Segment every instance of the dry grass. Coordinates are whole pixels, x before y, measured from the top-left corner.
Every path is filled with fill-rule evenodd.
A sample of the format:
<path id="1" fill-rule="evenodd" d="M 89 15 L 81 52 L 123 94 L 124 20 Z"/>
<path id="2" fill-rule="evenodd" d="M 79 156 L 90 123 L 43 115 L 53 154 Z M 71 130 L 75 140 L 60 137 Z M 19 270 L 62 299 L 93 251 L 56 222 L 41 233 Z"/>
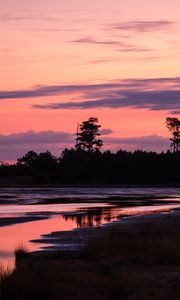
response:
<path id="1" fill-rule="evenodd" d="M 22 244 L 21 244 L 17 245 L 17 246 L 14 251 L 15 256 L 16 260 L 21 259 L 27 257 L 27 256 L 29 252 L 29 250 L 26 245 Z"/>
<path id="2" fill-rule="evenodd" d="M 136 225 L 135 229 L 131 227 L 130 228 L 122 227 L 118 229 L 117 225 L 115 228 L 108 231 L 102 237 L 102 235 L 90 241 L 84 251 L 85 257 L 90 259 L 97 260 L 104 260 L 106 259 L 115 261 L 116 260 L 123 265 L 137 265 L 149 266 L 160 265 L 175 265 L 180 263 L 180 228 L 174 226 L 167 223 L 155 224 L 150 223 L 146 223 L 140 226 Z"/>
<path id="3" fill-rule="evenodd" d="M 0 283 L 1 281 L 1 280 L 5 279 L 9 277 L 10 277 L 10 276 L 12 273 L 12 268 L 10 266 L 6 265 L 3 265 L 0 261 Z"/>
<path id="4" fill-rule="evenodd" d="M 130 227 L 126 226 L 116 227 L 107 231 L 95 238 L 90 240 L 83 252 L 81 257 L 74 259 L 70 258 L 66 259 L 56 255 L 39 260 L 27 260 L 27 264 L 20 264 L 13 274 L 7 277 L 2 280 L 2 292 L 3 300 L 30 300 L 34 299 L 51 300 L 57 300 L 61 299 L 68 300 L 137 300 L 180 300 L 180 221 L 173 222 L 165 220 L 159 223 L 151 221 Z"/>

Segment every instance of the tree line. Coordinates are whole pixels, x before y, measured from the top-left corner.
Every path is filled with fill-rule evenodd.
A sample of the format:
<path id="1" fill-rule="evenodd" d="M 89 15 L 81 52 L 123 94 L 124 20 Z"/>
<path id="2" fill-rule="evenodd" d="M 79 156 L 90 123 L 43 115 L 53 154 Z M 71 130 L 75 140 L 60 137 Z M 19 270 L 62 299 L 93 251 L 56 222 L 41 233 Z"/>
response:
<path id="1" fill-rule="evenodd" d="M 0 168 L 0 180 L 10 178 L 14 179 L 19 178 L 24 178 L 24 182 L 29 182 L 33 184 L 121 184 L 157 184 L 180 183 L 180 153 L 179 149 L 180 139 L 180 121 L 175 118 L 166 118 L 166 124 L 172 135 L 171 140 L 172 148 L 165 153 L 150 152 L 139 150 L 132 152 L 120 150 L 115 153 L 110 151 L 101 151 L 101 147 L 103 146 L 103 142 L 100 138 L 100 126 L 97 118 L 90 118 L 78 126 L 74 148 L 68 149 L 64 149 L 58 158 L 52 155 L 49 151 L 39 154 L 31 150 L 22 157 L 18 159 L 16 164 L 12 165 L 2 165 Z"/>

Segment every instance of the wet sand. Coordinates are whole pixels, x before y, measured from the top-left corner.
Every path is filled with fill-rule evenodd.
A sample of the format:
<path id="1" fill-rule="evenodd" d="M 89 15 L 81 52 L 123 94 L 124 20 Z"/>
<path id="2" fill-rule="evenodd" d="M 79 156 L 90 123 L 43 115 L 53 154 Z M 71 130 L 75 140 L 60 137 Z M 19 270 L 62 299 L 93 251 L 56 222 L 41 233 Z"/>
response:
<path id="1" fill-rule="evenodd" d="M 128 222 L 133 223 L 137 218 L 138 222 L 144 217 L 135 215 L 146 214 L 146 218 L 150 218 L 147 214 L 155 216 L 162 215 L 166 212 L 168 216 L 170 210 L 174 210 L 175 207 L 180 207 L 180 190 L 149 189 L 145 191 L 142 189 L 115 190 L 105 189 L 101 190 L 97 189 L 89 190 L 83 189 L 79 190 L 70 188 L 68 189 L 52 189 L 45 189 L 4 189 L 0 191 L 0 201 L 2 201 L 0 219 L 0 224 L 2 236 L 1 240 L 2 250 L 12 254 L 16 246 L 20 243 L 27 245 L 30 251 L 38 251 L 43 255 L 47 252 L 51 251 L 78 252 L 85 246 L 88 240 L 96 236 L 102 235 L 109 228 L 113 228 Z"/>
<path id="2" fill-rule="evenodd" d="M 66 251 L 68 252 L 81 251 L 90 239 L 98 238 L 108 233 L 108 231 L 115 230 L 117 229 L 124 232 L 127 230 L 135 231 L 139 228 L 143 228 L 147 223 L 158 224 L 162 227 L 164 223 L 169 223 L 169 225 L 175 225 L 180 226 L 180 212 L 179 208 L 174 210 L 165 210 L 161 212 L 156 212 L 149 214 L 129 216 L 126 216 L 116 221 L 102 225 L 103 226 L 84 228 L 80 228 L 69 231 L 59 232 L 61 231 L 55 232 L 51 232 L 53 233 L 43 235 L 40 239 L 35 240 L 31 240 L 32 243 L 37 243 L 44 244 L 44 247 L 41 247 L 43 251 L 39 250 L 36 254 L 42 254 L 49 250 L 54 251 Z"/>
<path id="3" fill-rule="evenodd" d="M 3 295 L 8 296 L 4 299 L 35 299 L 37 295 L 43 299 L 55 299 L 66 298 L 71 300 L 90 299 L 116 299 L 137 300 L 141 299 L 146 300 L 172 300 L 176 300 L 180 299 L 180 242 L 179 238 L 180 228 L 180 210 L 175 211 L 160 213 L 143 216 L 128 217 L 116 222 L 95 229 L 91 228 L 71 232 L 80 245 L 84 242 L 84 249 L 73 248 L 68 252 L 66 248 L 55 251 L 44 251 L 31 253 L 17 258 L 17 266 L 12 275 L 8 275 L 2 282 L 2 287 Z M 54 232 L 51 237 L 59 239 L 63 238 L 62 233 Z M 69 242 L 67 232 L 66 241 L 67 245 Z"/>

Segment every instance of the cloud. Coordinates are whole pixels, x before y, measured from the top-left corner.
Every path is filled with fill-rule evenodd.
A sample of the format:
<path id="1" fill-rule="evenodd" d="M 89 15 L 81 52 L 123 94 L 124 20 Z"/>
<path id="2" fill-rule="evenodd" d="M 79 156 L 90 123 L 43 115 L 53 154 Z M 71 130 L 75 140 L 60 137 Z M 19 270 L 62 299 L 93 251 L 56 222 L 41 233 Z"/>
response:
<path id="1" fill-rule="evenodd" d="M 122 41 L 116 40 L 98 40 L 94 38 L 90 37 L 84 37 L 74 40 L 73 40 L 69 42 L 76 43 L 88 44 L 103 45 L 116 46 L 116 47 L 118 51 L 129 52 L 140 52 L 151 51 L 153 50 L 142 47 L 130 44 Z"/>
<path id="2" fill-rule="evenodd" d="M 34 104 L 32 108 L 41 109 L 84 109 L 107 108 L 122 108 L 126 107 L 138 109 L 159 110 L 166 110 L 172 112 L 179 111 L 180 103 L 180 77 L 173 78 L 164 78 L 142 79 L 135 79 L 111 81 L 100 84 L 83 84 L 61 85 L 54 85 L 46 86 L 40 85 L 26 90 L 6 91 L 0 91 L 0 100 L 13 99 L 23 99 L 44 97 L 53 96 L 67 96 L 71 100 L 67 102 L 58 102 L 46 104 Z"/>
<path id="3" fill-rule="evenodd" d="M 175 115 L 180 115 L 180 110 L 174 110 L 170 111 L 170 114 Z"/>
<path id="4" fill-rule="evenodd" d="M 68 132 L 45 131 L 37 132 L 31 131 L 27 131 L 29 132 L 17 133 L 13 133 L 9 135 L 6 135 L 0 134 L 0 141 L 1 147 L 9 145 L 12 146 L 18 146 L 20 142 L 20 144 L 32 144 L 30 145 L 37 144 L 47 144 L 66 143 L 71 143 L 73 140 L 73 134 L 67 133 Z"/>
<path id="5" fill-rule="evenodd" d="M 66 147 L 71 147 L 74 143 L 75 139 L 75 135 L 67 132 L 55 131 L 43 131 L 39 132 L 29 131 L 28 132 L 18 133 L 14 133 L 7 135 L 0 134 L 0 160 L 13 161 L 22 156 L 31 149 L 37 152 L 43 152 L 48 150 L 52 151 L 55 155 L 59 156 L 61 151 Z"/>
<path id="6" fill-rule="evenodd" d="M 179 109 L 180 103 L 180 90 L 171 91 L 167 90 L 163 91 L 113 91 L 107 92 L 106 96 L 102 95 L 102 97 L 98 92 L 97 100 L 92 100 L 61 103 L 55 103 L 44 105 L 34 105 L 35 108 L 54 109 L 84 109 L 107 108 L 111 108 L 113 109 L 118 108 L 122 108 L 126 107 L 152 110 L 171 110 L 175 108 Z"/>
<path id="7" fill-rule="evenodd" d="M 14 133 L 7 135 L 0 134 L 0 139 L 1 149 L 8 146 L 9 147 L 13 147 L 17 148 L 27 146 L 37 147 L 39 145 L 44 148 L 47 148 L 47 145 L 51 147 L 52 145 L 67 144 L 73 144 L 75 140 L 75 134 L 69 133 L 70 132 L 54 131 L 44 131 L 38 132 L 32 131 L 28 131 L 26 132 Z M 111 129 L 107 128 L 101 130 L 101 134 L 102 136 L 106 136 L 112 134 L 113 132 Z"/>
<path id="8" fill-rule="evenodd" d="M 1 100 L 8 99 L 15 99 L 30 98 L 34 98 L 46 96 L 51 95 L 56 95 L 63 92 L 63 88 L 62 86 L 62 90 L 60 86 L 39 86 L 28 90 L 24 90 L 8 91 L 0 91 L 0 98 Z"/>
<path id="9" fill-rule="evenodd" d="M 137 137 L 126 137 L 120 138 L 108 137 L 104 138 L 104 141 L 112 144 L 114 143 L 118 144 L 135 145 L 140 145 L 153 146 L 159 144 L 161 144 L 161 146 L 167 145 L 168 141 L 168 140 L 166 137 L 160 136 L 156 134 L 151 134 L 153 135 L 149 135 Z"/>
<path id="10" fill-rule="evenodd" d="M 45 151 L 49 150 L 58 157 L 63 149 L 66 147 L 70 148 L 74 146 L 75 140 L 75 135 L 71 133 L 58 131 L 44 131 L 40 132 L 28 131 L 29 132 L 17 133 L 13 133 L 9 135 L 0 135 L 0 142 L 1 146 L 0 151 L 0 160 L 9 161 L 14 161 L 18 158 L 23 156 L 27 152 L 30 150 L 33 150 L 39 153 Z M 102 138 L 104 142 L 103 150 L 110 149 L 114 151 L 121 149 L 132 151 L 136 149 L 155 151 L 160 152 L 164 150 L 165 152 L 169 147 L 170 141 L 166 138 L 161 136 L 155 135 L 135 137 L 113 137 L 110 135 L 114 132 L 109 128 L 101 130 Z"/>
<path id="11" fill-rule="evenodd" d="M 109 129 L 103 129 L 100 131 L 101 135 L 109 135 L 113 133 L 113 130 L 112 130 L 108 128 Z"/>
<path id="12" fill-rule="evenodd" d="M 103 44 L 108 45 L 117 45 L 121 43 L 119 41 L 107 40 L 97 40 L 93 38 L 89 37 L 84 37 L 79 39 L 78 39 L 70 41 L 70 42 L 75 43 L 81 43 L 96 44 L 100 44 L 100 45 L 102 44 L 105 45 Z"/>
<path id="13" fill-rule="evenodd" d="M 0 100 L 11 99 L 23 99 L 44 97 L 58 95 L 73 93 L 82 91 L 86 91 L 87 89 L 94 90 L 98 88 L 103 88 L 105 84 L 95 85 L 97 84 L 93 85 L 56 85 L 46 86 L 42 85 L 36 86 L 30 89 L 25 90 L 7 91 L 0 91 Z"/>
<path id="14" fill-rule="evenodd" d="M 110 108 L 114 109 L 127 107 L 137 109 L 160 110 L 176 111 L 179 110 L 180 104 L 180 78 L 158 78 L 160 79 L 125 80 L 121 82 L 109 83 L 101 85 L 90 85 L 83 88 L 85 89 L 78 91 L 82 94 L 79 97 L 79 101 L 75 100 L 67 102 L 54 103 L 50 103 L 45 105 L 39 105 L 37 104 L 33 106 L 34 108 L 45 109 L 87 109 L 106 108 Z"/>
<path id="15" fill-rule="evenodd" d="M 119 145 L 119 148 L 132 149 L 147 149 L 151 150 L 153 149 L 157 151 L 159 148 L 159 150 L 166 149 L 167 151 L 169 144 L 169 139 L 165 137 L 154 134 L 154 135 L 145 136 L 135 137 L 129 137 L 119 138 L 107 137 L 103 139 L 104 141 L 104 143 L 113 144 Z"/>
<path id="16" fill-rule="evenodd" d="M 122 89 L 124 88 L 130 90 L 138 88 L 146 89 L 147 88 L 155 89 L 156 87 L 161 85 L 162 88 L 167 86 L 172 89 L 180 88 L 180 77 L 176 77 L 172 78 L 163 78 L 141 79 L 133 79 L 119 80 L 115 80 L 108 82 L 97 84 L 83 84 L 61 85 L 37 85 L 31 88 L 23 90 L 7 91 L 0 90 L 0 100 L 13 99 L 37 98 L 58 95 L 70 94 L 80 92 L 85 92 L 100 91 L 105 90 L 103 91 L 114 89 Z"/>
<path id="17" fill-rule="evenodd" d="M 103 63 L 116 62 L 120 60 L 119 58 L 111 59 L 113 58 L 106 58 L 104 59 L 99 59 L 88 61 L 87 63 L 91 65 L 92 64 L 99 64 Z"/>
<path id="18" fill-rule="evenodd" d="M 168 20 L 154 20 L 152 21 L 136 21 L 122 22 L 116 23 L 110 26 L 111 29 L 114 29 L 124 31 L 133 31 L 141 33 L 144 32 L 164 31 L 166 31 L 172 28 L 172 27 L 175 23 Z"/>

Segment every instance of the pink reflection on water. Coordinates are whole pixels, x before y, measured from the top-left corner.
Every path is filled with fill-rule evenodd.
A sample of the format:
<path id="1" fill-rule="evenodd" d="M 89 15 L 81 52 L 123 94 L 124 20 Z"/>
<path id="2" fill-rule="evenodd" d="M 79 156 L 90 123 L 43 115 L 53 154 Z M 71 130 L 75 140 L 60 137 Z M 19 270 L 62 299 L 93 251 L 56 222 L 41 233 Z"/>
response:
<path id="1" fill-rule="evenodd" d="M 45 205 L 39 207 L 41 212 L 56 211 L 57 208 L 60 213 L 60 206 L 62 211 L 66 212 L 64 216 L 61 214 L 55 214 L 48 218 L 47 219 L 31 221 L 24 223 L 0 227 L 0 261 L 3 261 L 3 265 L 8 265 L 12 270 L 14 266 L 14 258 L 13 254 L 14 250 L 18 245 L 23 244 L 31 251 L 39 250 L 45 244 L 37 243 L 31 243 L 30 240 L 39 240 L 42 235 L 57 231 L 68 231 L 80 227 L 96 226 L 116 220 L 120 216 L 127 216 L 143 214 L 147 214 L 168 211 L 178 207 L 180 207 L 180 205 L 166 205 L 130 207 L 129 208 L 109 207 L 104 204 L 99 204 L 95 207 L 96 203 L 89 205 L 85 204 L 67 205 L 48 205 L 49 211 Z M 17 206 L 13 214 L 14 207 L 10 206 L 2 209 L 4 213 L 0 215 L 4 217 L 10 216 L 12 217 L 23 216 L 25 211 L 25 207 Z M 37 206 L 30 206 L 26 206 L 28 212 L 38 213 Z"/>
<path id="2" fill-rule="evenodd" d="M 25 245 L 31 251 L 39 250 L 42 246 L 41 244 L 31 243 L 30 240 L 39 239 L 41 235 L 55 231 L 62 231 L 71 230 L 76 227 L 75 221 L 69 220 L 68 221 L 64 220 L 62 216 L 53 216 L 52 218 L 44 220 L 40 220 L 21 224 L 11 225 L 13 226 L 0 227 L 0 260 L 7 265 L 14 266 L 14 260 L 13 253 L 15 248 L 20 244 Z"/>
<path id="3" fill-rule="evenodd" d="M 1 251 L 9 251 L 9 249 L 15 249 L 16 246 L 21 243 L 27 245 L 30 251 L 31 251 L 39 249 L 41 245 L 37 244 L 30 243 L 29 241 L 33 239 L 37 239 L 42 235 L 49 232 L 54 231 L 59 231 L 72 230 L 75 226 L 75 222 L 71 221 L 72 220 L 65 221 L 62 216 L 53 216 L 53 217 L 49 219 L 41 220 L 20 224 L 16 224 L 11 226 L 1 227 L 0 230 L 0 239 Z"/>
<path id="4" fill-rule="evenodd" d="M 41 212 L 56 211 L 61 211 L 60 208 L 66 213 L 74 211 L 74 213 L 69 215 L 55 214 L 48 218 L 48 215 L 44 215 L 48 219 L 30 221 L 28 222 L 0 227 L 0 261 L 3 261 L 3 264 L 10 266 L 12 270 L 14 266 L 14 252 L 15 248 L 19 245 L 24 245 L 31 251 L 35 251 L 40 249 L 45 244 L 37 243 L 33 243 L 29 241 L 34 240 L 40 239 L 42 235 L 50 233 L 56 231 L 69 231 L 79 227 L 97 226 L 101 224 L 104 224 L 113 219 L 117 218 L 117 213 L 116 209 L 107 209 L 108 205 L 105 204 L 101 205 L 98 204 L 99 208 L 104 208 L 106 209 L 100 210 L 100 214 L 97 215 L 92 213 L 88 214 L 88 209 L 93 208 L 96 204 L 72 204 L 68 205 L 64 205 L 57 207 L 59 205 L 39 206 Z M 13 214 L 14 206 L 7 206 L 2 209 L 3 213 L 0 214 L 1 217 L 24 217 L 25 208 L 27 208 L 27 211 L 33 213 L 38 213 L 37 206 L 31 206 L 16 206 Z M 83 211 L 79 213 L 76 213 L 77 209 L 83 209 Z M 82 222 L 79 220 L 82 219 Z"/>

